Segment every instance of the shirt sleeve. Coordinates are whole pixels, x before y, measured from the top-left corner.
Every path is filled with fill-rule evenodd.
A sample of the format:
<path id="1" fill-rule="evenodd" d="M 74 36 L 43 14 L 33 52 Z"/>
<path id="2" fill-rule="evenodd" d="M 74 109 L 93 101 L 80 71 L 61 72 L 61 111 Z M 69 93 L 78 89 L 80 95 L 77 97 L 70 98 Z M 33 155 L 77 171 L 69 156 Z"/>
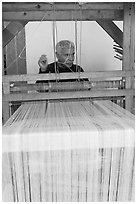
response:
<path id="1" fill-rule="evenodd" d="M 47 71 L 42 72 L 44 71 L 41 71 L 41 67 L 39 70 L 39 74 L 49 73 L 50 72 L 49 68 L 49 64 L 46 70 Z"/>
<path id="2" fill-rule="evenodd" d="M 82 67 L 80 67 L 80 72 L 84 72 L 84 71 Z"/>

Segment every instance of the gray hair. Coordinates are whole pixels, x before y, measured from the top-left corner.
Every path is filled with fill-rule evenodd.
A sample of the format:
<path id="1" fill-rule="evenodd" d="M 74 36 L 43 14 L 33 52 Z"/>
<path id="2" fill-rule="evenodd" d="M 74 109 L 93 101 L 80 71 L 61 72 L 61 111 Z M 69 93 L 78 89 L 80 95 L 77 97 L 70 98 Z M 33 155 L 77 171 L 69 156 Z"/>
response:
<path id="1" fill-rule="evenodd" d="M 74 43 L 68 40 L 61 40 L 63 41 L 59 41 L 56 46 L 56 52 L 60 52 L 63 48 L 74 49 L 75 49 L 75 47 Z"/>

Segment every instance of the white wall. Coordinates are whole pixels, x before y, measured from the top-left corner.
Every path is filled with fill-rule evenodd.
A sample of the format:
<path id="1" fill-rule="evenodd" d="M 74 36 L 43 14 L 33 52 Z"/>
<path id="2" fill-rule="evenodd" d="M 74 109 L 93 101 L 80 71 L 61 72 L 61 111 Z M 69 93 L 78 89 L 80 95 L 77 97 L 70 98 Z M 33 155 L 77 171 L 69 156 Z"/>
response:
<path id="1" fill-rule="evenodd" d="M 112 70 L 121 69 L 123 63 L 114 57 L 115 53 L 113 49 L 114 42 L 108 34 L 95 22 L 82 22 L 81 41 L 80 38 L 80 22 L 78 22 L 77 27 L 78 41 L 77 39 L 78 49 L 78 64 L 82 66 L 85 71 L 89 71 Z M 54 58 L 53 39 L 53 25 L 52 27 L 53 22 L 49 22 L 43 21 L 45 22 L 31 22 L 27 24 L 26 29 L 26 40 L 27 70 L 28 73 L 38 73 L 39 68 L 37 63 L 39 58 L 42 54 L 47 54 L 48 60 L 49 63 L 53 62 Z M 65 39 L 71 40 L 75 43 L 75 22 L 57 22 L 57 33 L 56 35 L 57 41 Z M 117 24 L 122 30 L 122 22 L 117 22 Z M 82 51 L 80 56 L 80 45 Z"/>

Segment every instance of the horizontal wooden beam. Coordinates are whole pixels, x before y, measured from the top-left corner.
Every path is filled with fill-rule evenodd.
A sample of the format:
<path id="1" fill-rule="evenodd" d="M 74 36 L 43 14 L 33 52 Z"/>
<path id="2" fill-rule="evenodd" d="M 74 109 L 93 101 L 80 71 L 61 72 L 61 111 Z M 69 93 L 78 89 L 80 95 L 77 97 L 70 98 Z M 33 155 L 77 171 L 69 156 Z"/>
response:
<path id="1" fill-rule="evenodd" d="M 8 11 L 12 12 L 15 11 L 52 11 L 53 9 L 56 10 L 60 11 L 63 10 L 80 10 L 78 9 L 92 10 L 96 9 L 97 11 L 98 9 L 101 10 L 107 9 L 110 10 L 123 10 L 123 6 L 124 7 L 122 2 L 106 2 L 108 3 L 102 2 L 104 3 L 100 2 L 86 2 L 88 3 L 84 2 L 64 2 L 66 3 L 60 2 L 53 2 L 55 3 L 49 2 L 24 2 L 3 2 L 2 7 L 3 12 Z"/>
<path id="2" fill-rule="evenodd" d="M 97 23 L 107 32 L 110 37 L 112 37 L 112 38 L 116 43 L 120 45 L 120 47 L 123 47 L 123 32 L 118 28 L 116 24 L 111 21 L 98 20 Z"/>
<path id="3" fill-rule="evenodd" d="M 3 47 L 4 47 L 18 34 L 24 27 L 28 22 L 29 21 L 24 21 L 18 22 L 20 21 L 15 21 L 10 23 L 9 23 L 5 29 L 4 29 L 2 33 L 3 37 Z"/>
<path id="4" fill-rule="evenodd" d="M 135 91 L 134 89 L 110 90 L 102 90 L 102 89 L 100 90 L 83 91 L 79 91 L 61 92 L 57 92 L 39 93 L 31 93 L 11 94 L 7 94 L 3 95 L 3 102 L 6 101 L 30 101 L 43 100 L 47 100 L 64 99 L 69 99 L 75 98 L 73 99 L 80 98 L 85 98 L 98 97 L 102 97 L 119 96 L 124 96 L 129 95 L 127 96 L 134 95 L 135 95 Z"/>
<path id="5" fill-rule="evenodd" d="M 64 79 L 71 79 L 88 78 L 92 80 L 98 80 L 105 79 L 111 77 L 128 77 L 135 76 L 135 72 L 134 70 L 128 71 L 114 70 L 116 71 L 107 71 L 89 72 L 85 72 L 77 73 L 79 72 L 71 73 L 67 73 L 53 74 L 55 73 L 47 74 L 33 74 L 15 75 L 7 75 L 2 77 L 3 84 L 4 83 L 14 82 L 21 81 L 27 81 L 44 80 L 54 80 L 59 79 L 57 80 Z"/>
<path id="6" fill-rule="evenodd" d="M 79 20 L 86 21 L 95 21 L 101 19 L 109 20 L 122 21 L 123 19 L 123 10 L 76 10 L 64 10 L 56 11 L 56 9 L 53 13 L 53 9 L 52 11 L 17 11 L 7 12 L 3 11 L 2 16 L 3 21 L 26 21 L 54 21 L 52 20 L 61 21 L 72 21 L 76 20 L 81 21 Z"/>
<path id="7" fill-rule="evenodd" d="M 101 81 L 95 82 L 97 81 L 92 82 L 88 81 L 84 81 L 66 82 L 59 82 L 39 83 L 30 84 L 28 83 L 25 84 L 21 83 L 16 84 L 16 82 L 12 87 L 11 85 L 10 90 L 5 90 L 5 86 L 3 90 L 7 92 L 5 93 L 20 92 L 36 91 L 46 91 L 44 90 L 51 91 L 57 91 L 80 90 L 98 89 L 101 88 L 115 88 L 120 89 L 118 88 L 123 88 L 124 86 L 122 82 L 124 81 L 120 80 L 110 80 L 108 81 Z"/>

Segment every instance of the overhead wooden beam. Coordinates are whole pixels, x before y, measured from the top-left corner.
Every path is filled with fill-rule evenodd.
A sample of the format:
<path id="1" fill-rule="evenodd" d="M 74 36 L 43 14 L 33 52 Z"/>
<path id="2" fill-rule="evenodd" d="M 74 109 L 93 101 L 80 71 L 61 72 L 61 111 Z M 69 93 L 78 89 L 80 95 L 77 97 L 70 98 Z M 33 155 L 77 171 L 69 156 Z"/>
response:
<path id="1" fill-rule="evenodd" d="M 2 6 L 3 12 L 7 12 L 20 11 L 24 12 L 25 11 L 52 11 L 54 6 L 54 9 L 58 11 L 65 10 L 79 10 L 80 8 L 86 10 L 107 10 L 123 10 L 123 6 L 124 7 L 122 2 L 119 3 L 115 2 L 106 2 L 108 3 L 102 2 L 91 2 L 64 2 L 66 3 L 60 2 L 53 2 L 55 3 L 49 2 L 12 2 L 3 2 Z"/>
<path id="2" fill-rule="evenodd" d="M 96 22 L 102 27 L 115 42 L 121 46 L 119 47 L 123 47 L 123 32 L 118 28 L 116 24 L 109 20 L 108 21 L 104 20 L 106 21 L 102 20 L 97 20 Z"/>
<path id="3" fill-rule="evenodd" d="M 124 16 L 123 33 L 123 58 L 122 69 L 125 71 L 134 70 L 135 68 L 135 3 L 125 3 L 124 12 Z M 126 96 L 126 109 L 132 112 L 133 104 L 134 104 L 133 97 L 129 96 Z M 134 86 L 133 81 L 134 81 L 132 77 L 126 77 L 126 80 L 125 85 L 127 89 L 130 88 L 132 88 Z"/>
<path id="4" fill-rule="evenodd" d="M 4 21 L 9 21 L 11 20 L 16 21 L 20 21 L 24 20 L 29 21 L 42 21 L 40 20 L 51 21 L 55 20 L 58 21 L 71 21 L 75 20 L 90 21 L 94 21 L 99 19 L 114 20 L 119 20 L 117 21 L 123 20 L 123 11 L 119 10 L 84 10 L 78 11 L 72 10 L 54 11 L 54 13 L 52 9 L 52 11 L 32 11 L 8 12 L 3 12 L 3 13 L 2 17 Z"/>
<path id="5" fill-rule="evenodd" d="M 10 23 L 9 23 L 5 29 L 3 31 L 3 47 L 4 47 L 18 34 L 25 26 L 28 22 L 29 21 L 24 21 L 18 22 L 20 21 L 15 21 Z"/>

